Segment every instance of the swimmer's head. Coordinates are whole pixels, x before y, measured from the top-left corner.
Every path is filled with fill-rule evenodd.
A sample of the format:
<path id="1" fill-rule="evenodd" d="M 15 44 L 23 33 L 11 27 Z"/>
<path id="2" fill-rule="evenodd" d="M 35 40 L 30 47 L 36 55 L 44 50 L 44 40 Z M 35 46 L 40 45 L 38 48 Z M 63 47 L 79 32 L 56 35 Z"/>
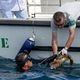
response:
<path id="1" fill-rule="evenodd" d="M 17 69 L 20 71 L 24 71 L 22 72 L 27 71 L 32 67 L 32 62 L 30 57 L 25 53 L 20 53 L 16 56 L 15 61 L 16 59 Z"/>

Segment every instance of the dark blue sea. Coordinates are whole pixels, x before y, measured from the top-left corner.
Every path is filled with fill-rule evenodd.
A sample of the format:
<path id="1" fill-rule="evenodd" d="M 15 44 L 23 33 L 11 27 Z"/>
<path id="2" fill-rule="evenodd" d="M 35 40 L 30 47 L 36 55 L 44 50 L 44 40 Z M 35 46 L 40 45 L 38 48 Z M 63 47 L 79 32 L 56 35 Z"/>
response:
<path id="1" fill-rule="evenodd" d="M 59 68 L 56 70 L 52 70 L 49 68 L 50 67 L 45 65 L 39 66 L 38 64 L 35 59 L 35 62 L 37 63 L 34 64 L 32 69 L 28 71 L 23 73 L 16 71 L 16 65 L 14 60 L 8 59 L 1 57 L 0 58 L 0 80 L 80 80 L 80 64 L 73 64 L 71 67 L 69 64 L 65 64 L 60 68 Z"/>

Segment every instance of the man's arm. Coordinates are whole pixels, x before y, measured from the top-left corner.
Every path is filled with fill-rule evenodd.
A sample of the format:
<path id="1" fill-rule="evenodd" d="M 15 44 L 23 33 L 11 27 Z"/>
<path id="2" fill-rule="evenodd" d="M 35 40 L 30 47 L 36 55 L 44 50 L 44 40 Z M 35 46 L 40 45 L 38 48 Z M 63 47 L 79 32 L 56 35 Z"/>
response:
<path id="1" fill-rule="evenodd" d="M 58 49 L 58 45 L 57 36 L 57 32 L 52 32 L 52 48 L 53 54 L 56 54 Z"/>
<path id="2" fill-rule="evenodd" d="M 74 27 L 73 29 L 69 29 L 69 36 L 67 41 L 65 47 L 66 48 L 68 49 L 71 45 L 74 39 L 76 30 Z"/>

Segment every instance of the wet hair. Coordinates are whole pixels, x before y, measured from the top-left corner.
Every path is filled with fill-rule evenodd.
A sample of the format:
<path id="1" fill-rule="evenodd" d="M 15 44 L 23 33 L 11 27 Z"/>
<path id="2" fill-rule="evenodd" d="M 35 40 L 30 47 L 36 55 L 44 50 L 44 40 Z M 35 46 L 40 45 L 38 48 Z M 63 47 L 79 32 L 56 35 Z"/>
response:
<path id="1" fill-rule="evenodd" d="M 65 16 L 63 12 L 56 12 L 55 14 L 54 12 L 53 18 L 55 22 L 59 22 L 63 19 L 61 18 L 65 18 Z"/>
<path id="2" fill-rule="evenodd" d="M 15 61 L 16 59 L 17 69 L 18 71 L 23 72 L 22 68 L 25 64 L 27 61 L 31 61 L 31 60 L 30 56 L 23 52 L 24 53 L 20 53 L 16 56 Z"/>

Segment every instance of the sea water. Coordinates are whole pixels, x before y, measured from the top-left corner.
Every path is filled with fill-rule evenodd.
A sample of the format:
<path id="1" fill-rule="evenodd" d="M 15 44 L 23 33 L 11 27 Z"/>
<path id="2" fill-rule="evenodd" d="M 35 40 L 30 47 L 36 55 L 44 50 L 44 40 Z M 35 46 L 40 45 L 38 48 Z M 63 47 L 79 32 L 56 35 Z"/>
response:
<path id="1" fill-rule="evenodd" d="M 23 73 L 16 71 L 16 65 L 14 60 L 8 59 L 1 57 L 0 58 L 0 80 L 80 80 L 80 64 L 74 64 L 71 66 L 68 64 L 64 64 L 60 69 L 59 67 L 56 71 L 55 69 L 51 70 L 49 66 L 44 65 L 40 66 L 36 60 L 34 61 L 35 63 L 31 69 L 30 70 Z"/>

